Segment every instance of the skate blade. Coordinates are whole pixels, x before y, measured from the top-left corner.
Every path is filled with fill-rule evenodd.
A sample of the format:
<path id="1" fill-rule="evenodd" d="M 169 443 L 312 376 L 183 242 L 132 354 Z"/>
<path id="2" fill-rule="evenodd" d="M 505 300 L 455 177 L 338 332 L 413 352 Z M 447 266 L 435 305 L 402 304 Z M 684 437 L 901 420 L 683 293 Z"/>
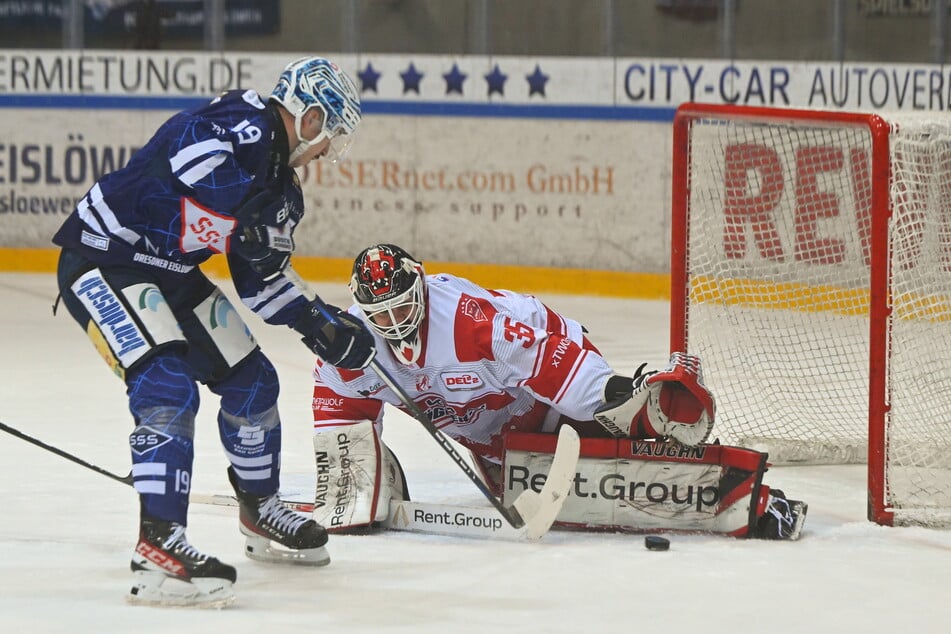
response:
<path id="1" fill-rule="evenodd" d="M 132 587 L 126 601 L 131 604 L 158 607 L 184 607 L 221 609 L 233 603 L 235 599 L 232 582 L 226 579 L 216 578 L 196 578 L 190 581 L 174 578 L 160 572 L 146 571 L 137 571 L 133 573 L 134 579 Z"/>
<path id="2" fill-rule="evenodd" d="M 793 541 L 797 540 L 801 537 L 801 533 L 804 525 L 805 519 L 808 509 L 808 505 L 801 501 L 793 500 L 789 500 L 791 510 L 795 517 L 795 520 L 792 529 L 789 534 L 785 539 Z"/>
<path id="3" fill-rule="evenodd" d="M 277 563 L 307 566 L 324 566 L 330 564 L 330 557 L 325 547 L 320 547 L 312 549 L 293 550 L 277 547 L 269 538 L 258 536 L 246 536 L 245 554 L 249 559 L 270 563 Z"/>

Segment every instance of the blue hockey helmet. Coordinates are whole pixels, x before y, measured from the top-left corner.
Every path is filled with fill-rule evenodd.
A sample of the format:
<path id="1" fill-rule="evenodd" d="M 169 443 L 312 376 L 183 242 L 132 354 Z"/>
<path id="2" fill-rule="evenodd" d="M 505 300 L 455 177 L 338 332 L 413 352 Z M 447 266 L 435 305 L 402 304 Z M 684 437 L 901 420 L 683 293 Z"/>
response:
<path id="1" fill-rule="evenodd" d="M 292 150 L 292 159 L 328 137 L 331 141 L 328 157 L 333 163 L 341 160 L 349 149 L 357 126 L 361 118 L 361 108 L 359 95 L 355 85 L 348 75 L 334 63 L 322 57 L 304 57 L 292 62 L 285 67 L 270 98 L 280 104 L 295 117 L 295 128 L 300 144 Z M 302 137 L 301 129 L 303 117 L 310 108 L 319 108 L 323 114 L 323 128 L 315 138 L 307 140 Z"/>

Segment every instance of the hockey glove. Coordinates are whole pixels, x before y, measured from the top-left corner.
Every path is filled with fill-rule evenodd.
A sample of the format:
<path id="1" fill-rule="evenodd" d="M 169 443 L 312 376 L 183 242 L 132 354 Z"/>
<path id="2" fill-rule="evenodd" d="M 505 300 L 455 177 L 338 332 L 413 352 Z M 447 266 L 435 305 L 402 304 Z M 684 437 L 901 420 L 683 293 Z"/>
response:
<path id="1" fill-rule="evenodd" d="M 239 223 L 239 229 L 232 241 L 232 251 L 249 263 L 252 269 L 262 277 L 265 282 L 273 281 L 286 269 L 294 246 L 291 223 L 288 222 L 285 199 L 269 190 L 264 190 L 244 203 L 234 214 Z"/>
<path id="2" fill-rule="evenodd" d="M 332 305 L 326 305 L 326 309 L 334 317 L 332 322 L 315 305 L 310 307 L 294 325 L 294 329 L 303 335 L 302 340 L 305 345 L 326 362 L 340 368 L 355 370 L 364 368 L 369 364 L 375 354 L 375 349 L 373 336 L 360 320 Z"/>
<path id="3" fill-rule="evenodd" d="M 632 392 L 618 394 L 617 381 L 613 378 L 608 381 L 605 390 L 605 403 L 595 413 L 595 419 L 615 437 L 643 437 L 670 438 L 684 445 L 694 446 L 705 442 L 713 428 L 715 407 L 713 396 L 703 383 L 699 357 L 675 352 L 671 357 L 668 366 L 659 372 L 641 373 L 642 365 L 631 382 Z"/>

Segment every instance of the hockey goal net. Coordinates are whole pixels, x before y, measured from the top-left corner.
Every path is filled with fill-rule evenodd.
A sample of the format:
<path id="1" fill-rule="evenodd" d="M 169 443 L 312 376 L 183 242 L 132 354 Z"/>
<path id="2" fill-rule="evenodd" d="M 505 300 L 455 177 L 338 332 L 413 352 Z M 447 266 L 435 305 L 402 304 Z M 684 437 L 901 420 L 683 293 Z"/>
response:
<path id="1" fill-rule="evenodd" d="M 747 107 L 686 104 L 678 110 L 674 125 L 671 348 L 701 356 L 706 380 L 717 398 L 717 436 L 729 443 L 767 451 L 773 464 L 868 463 L 869 519 L 882 524 L 951 525 L 951 115 L 881 115 Z"/>

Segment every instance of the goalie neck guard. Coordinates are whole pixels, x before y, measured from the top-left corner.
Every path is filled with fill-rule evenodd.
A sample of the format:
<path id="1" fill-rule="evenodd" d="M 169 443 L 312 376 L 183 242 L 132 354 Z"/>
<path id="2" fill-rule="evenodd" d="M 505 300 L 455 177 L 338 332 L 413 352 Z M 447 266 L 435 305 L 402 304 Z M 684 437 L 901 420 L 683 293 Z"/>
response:
<path id="1" fill-rule="evenodd" d="M 354 301 L 366 316 L 371 328 L 390 343 L 400 361 L 406 364 L 414 364 L 421 354 L 420 327 L 426 314 L 425 297 L 425 273 L 422 265 L 400 247 L 390 244 L 379 244 L 366 249 L 357 256 L 353 266 L 350 288 Z"/>

